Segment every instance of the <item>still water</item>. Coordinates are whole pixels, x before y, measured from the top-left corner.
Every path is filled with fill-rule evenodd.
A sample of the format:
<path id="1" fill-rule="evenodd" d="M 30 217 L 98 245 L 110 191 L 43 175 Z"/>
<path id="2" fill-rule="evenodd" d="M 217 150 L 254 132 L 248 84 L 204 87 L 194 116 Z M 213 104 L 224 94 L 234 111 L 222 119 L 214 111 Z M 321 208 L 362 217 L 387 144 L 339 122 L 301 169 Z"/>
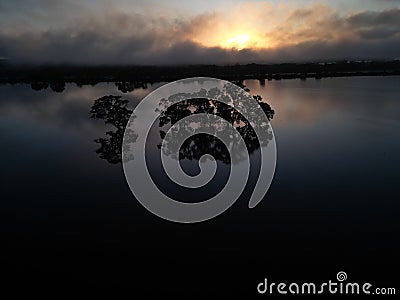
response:
<path id="1" fill-rule="evenodd" d="M 400 77 L 354 77 L 316 80 L 289 80 L 260 82 L 252 79 L 244 82 L 253 95 L 259 94 L 274 112 L 271 121 L 276 139 L 278 160 L 274 180 L 264 200 L 253 210 L 248 209 L 246 197 L 242 197 L 225 213 L 205 223 L 187 225 L 171 223 L 152 215 L 135 200 L 127 184 L 119 158 L 119 147 L 114 148 L 106 132 L 118 132 L 118 126 L 93 115 L 94 100 L 109 95 L 121 96 L 128 101 L 121 109 L 125 116 L 149 93 L 163 83 L 140 87 L 125 93 L 119 90 L 114 83 L 100 83 L 94 86 L 78 87 L 69 83 L 61 94 L 48 89 L 36 91 L 26 84 L 0 86 L 1 177 L 0 226 L 2 241 L 0 256 L 3 272 L 9 277 L 4 286 L 28 286 L 38 288 L 112 287 L 129 288 L 146 292 L 187 292 L 256 294 L 256 284 L 266 277 L 277 280 L 332 280 L 338 271 L 346 271 L 354 280 L 373 281 L 387 287 L 399 277 L 390 276 L 399 266 L 399 239 L 400 101 Z M 222 155 L 216 159 L 221 162 L 226 158 Z"/>

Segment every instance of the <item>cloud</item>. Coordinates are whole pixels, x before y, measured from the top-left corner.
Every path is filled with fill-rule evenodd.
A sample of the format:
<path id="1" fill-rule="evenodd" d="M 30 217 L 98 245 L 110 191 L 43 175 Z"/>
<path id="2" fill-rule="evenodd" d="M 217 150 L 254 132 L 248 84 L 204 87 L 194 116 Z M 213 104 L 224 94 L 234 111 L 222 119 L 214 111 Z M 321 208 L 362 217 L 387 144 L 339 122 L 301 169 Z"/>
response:
<path id="1" fill-rule="evenodd" d="M 361 38 L 366 39 L 384 39 L 384 40 L 395 36 L 399 34 L 399 30 L 397 29 L 390 28 L 378 27 L 379 28 L 365 29 L 359 30 L 359 34 Z"/>
<path id="2" fill-rule="evenodd" d="M 382 11 L 362 11 L 343 16 L 329 6 L 318 4 L 299 9 L 295 7 L 272 7 L 265 4 L 239 6 L 225 13 L 215 12 L 177 18 L 166 15 L 146 14 L 135 12 L 110 11 L 100 14 L 87 14 L 60 28 L 13 30 L 0 32 L 0 57 L 5 57 L 14 62 L 29 63 L 121 64 L 212 64 L 325 60 L 346 59 L 388 59 L 399 58 L 400 48 L 400 9 L 395 8 Z M 221 47 L 221 41 L 231 34 L 243 32 L 258 38 L 254 43 L 253 47 L 239 51 Z"/>
<path id="3" fill-rule="evenodd" d="M 361 39 L 370 40 L 385 40 L 389 39 L 400 38 L 400 9 L 394 8 L 396 9 L 392 9 L 380 12 L 369 12 L 369 11 L 357 13 L 350 16 L 346 19 L 346 21 L 350 28 L 354 28 L 356 32 Z"/>
<path id="4" fill-rule="evenodd" d="M 373 11 L 366 11 L 358 13 L 352 15 L 347 18 L 347 22 L 352 25 L 355 26 L 369 27 L 374 26 L 393 26 L 399 28 L 400 26 L 400 9 L 395 8 L 393 9 L 387 10 L 379 12 Z"/>

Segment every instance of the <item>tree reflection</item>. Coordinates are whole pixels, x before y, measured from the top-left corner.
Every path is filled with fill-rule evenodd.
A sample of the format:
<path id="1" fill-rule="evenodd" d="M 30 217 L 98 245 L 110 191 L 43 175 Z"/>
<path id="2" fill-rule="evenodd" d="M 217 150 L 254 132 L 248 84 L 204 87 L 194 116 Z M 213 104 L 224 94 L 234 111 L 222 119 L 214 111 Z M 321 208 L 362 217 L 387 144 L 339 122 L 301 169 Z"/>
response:
<path id="1" fill-rule="evenodd" d="M 145 82 L 136 81 L 134 82 L 116 82 L 115 84 L 119 91 L 123 92 L 121 93 L 126 93 L 134 91 L 136 89 L 142 88 L 143 89 L 147 89 L 147 83 Z"/>
<path id="2" fill-rule="evenodd" d="M 36 91 L 45 90 L 50 86 L 51 90 L 57 93 L 62 93 L 65 89 L 65 82 L 61 81 L 53 82 L 49 83 L 45 82 L 32 82 L 31 84 L 31 88 Z"/>
<path id="3" fill-rule="evenodd" d="M 127 161 L 134 158 L 130 156 L 126 156 L 122 157 L 122 143 L 126 126 L 133 111 L 127 108 L 128 100 L 123 99 L 119 96 L 107 95 L 95 100 L 90 112 L 91 118 L 104 120 L 104 124 L 112 124 L 117 130 L 106 132 L 107 138 L 100 138 L 93 140 L 101 146 L 96 151 L 102 159 L 106 159 L 110 163 L 114 164 L 119 163 L 123 160 Z M 126 136 L 130 141 L 135 142 L 137 138 L 137 134 L 129 128 L 127 129 Z M 129 154 L 129 151 L 124 152 Z"/>
<path id="4" fill-rule="evenodd" d="M 173 105 L 166 99 L 160 100 L 160 115 L 158 121 L 160 141 L 157 146 L 161 149 L 161 144 L 169 128 L 180 120 L 188 116 L 201 113 L 213 114 L 222 118 L 229 122 L 243 138 L 249 154 L 260 148 L 260 144 L 254 129 L 246 118 L 232 106 L 218 101 L 205 98 L 194 98 L 185 101 L 181 101 Z M 132 156 L 122 157 L 122 153 L 129 155 L 130 151 L 122 151 L 124 133 L 132 112 L 128 107 L 128 101 L 119 96 L 108 95 L 95 100 L 90 112 L 91 118 L 104 120 L 104 124 L 112 124 L 116 130 L 106 132 L 107 137 L 103 137 L 93 140 L 101 146 L 96 150 L 100 157 L 113 164 L 131 160 Z M 231 157 L 226 148 L 216 137 L 208 134 L 197 134 L 190 137 L 187 142 L 183 143 L 179 149 L 179 159 L 197 160 L 206 153 L 212 154 L 216 159 L 228 164 L 243 160 L 244 151 L 235 151 L 238 157 Z M 260 95 L 252 96 L 258 104 L 253 109 L 261 108 L 269 120 L 273 118 L 275 113 L 268 103 L 264 102 Z M 264 147 L 272 137 L 272 132 L 269 124 L 254 120 L 255 125 L 266 134 L 268 138 L 262 142 Z M 161 150 L 167 155 L 174 156 L 178 145 L 176 140 L 169 140 Z M 218 123 L 202 124 L 215 132 L 226 130 L 227 124 Z M 134 143 L 138 136 L 129 126 L 124 138 L 129 138 L 131 143 L 124 143 L 128 145 Z M 191 130 L 190 124 L 181 123 L 177 131 Z M 248 91 L 241 81 L 234 83 Z M 252 112 L 246 113 L 253 116 Z M 235 143 L 234 136 L 231 140 Z"/>
<path id="5" fill-rule="evenodd" d="M 245 117 L 241 113 L 231 106 L 221 102 L 204 98 L 195 98 L 179 102 L 170 106 L 168 99 L 161 103 L 162 111 L 159 120 L 159 125 L 162 129 L 159 131 L 161 140 L 157 147 L 165 154 L 177 159 L 175 152 L 179 147 L 179 159 L 199 160 L 206 153 L 210 153 L 216 159 L 227 164 L 232 163 L 236 163 L 242 160 L 246 154 L 242 148 L 241 151 L 231 151 L 237 156 L 231 157 L 222 143 L 215 136 L 207 134 L 197 134 L 192 136 L 184 143 L 180 146 L 178 143 L 179 138 L 170 140 L 164 143 L 164 147 L 161 146 L 169 128 L 177 122 L 188 116 L 201 113 L 212 114 L 220 117 L 226 120 L 233 126 L 243 139 L 250 155 L 261 146 L 254 129 Z M 191 131 L 194 126 L 206 127 L 216 134 L 227 130 L 227 124 L 222 122 L 214 123 L 190 124 L 190 120 L 179 124 L 180 125 L 173 130 L 181 135 L 185 131 Z M 275 112 L 271 108 L 269 104 L 263 101 L 261 96 L 257 95 L 252 97 L 257 101 L 269 120 L 273 118 Z M 269 124 L 262 124 L 261 120 L 255 124 L 261 130 L 268 132 L 268 137 L 266 141 L 263 141 L 263 146 L 267 145 L 268 141 L 272 139 L 272 132 Z M 230 137 L 236 148 L 238 144 L 235 137 Z"/>

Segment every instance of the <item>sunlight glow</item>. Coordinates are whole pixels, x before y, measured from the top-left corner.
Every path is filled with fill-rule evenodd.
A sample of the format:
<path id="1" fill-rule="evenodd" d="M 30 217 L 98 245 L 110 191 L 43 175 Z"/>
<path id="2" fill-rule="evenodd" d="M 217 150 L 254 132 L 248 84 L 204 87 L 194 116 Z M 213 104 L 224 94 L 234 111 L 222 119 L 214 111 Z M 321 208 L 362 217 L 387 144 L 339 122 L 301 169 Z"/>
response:
<path id="1" fill-rule="evenodd" d="M 226 48 L 233 48 L 239 51 L 247 47 L 250 41 L 251 37 L 247 34 L 239 34 L 229 38 L 223 45 Z"/>

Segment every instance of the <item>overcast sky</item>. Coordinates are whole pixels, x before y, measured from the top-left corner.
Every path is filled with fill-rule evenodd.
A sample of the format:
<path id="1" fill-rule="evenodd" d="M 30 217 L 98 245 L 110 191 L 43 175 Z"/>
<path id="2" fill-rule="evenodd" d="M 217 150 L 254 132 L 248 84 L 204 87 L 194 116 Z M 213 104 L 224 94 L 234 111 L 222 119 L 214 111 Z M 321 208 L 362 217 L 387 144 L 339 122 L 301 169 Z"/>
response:
<path id="1" fill-rule="evenodd" d="M 335 0 L 331 1 L 313 0 L 226 1 L 216 0 L 191 1 L 123 0 L 71 0 L 67 1 L 51 0 L 0 0 L 0 57 L 19 63 L 146 64 L 187 64 L 210 63 L 222 64 L 258 62 L 263 63 L 349 59 L 400 59 L 400 0 Z"/>

